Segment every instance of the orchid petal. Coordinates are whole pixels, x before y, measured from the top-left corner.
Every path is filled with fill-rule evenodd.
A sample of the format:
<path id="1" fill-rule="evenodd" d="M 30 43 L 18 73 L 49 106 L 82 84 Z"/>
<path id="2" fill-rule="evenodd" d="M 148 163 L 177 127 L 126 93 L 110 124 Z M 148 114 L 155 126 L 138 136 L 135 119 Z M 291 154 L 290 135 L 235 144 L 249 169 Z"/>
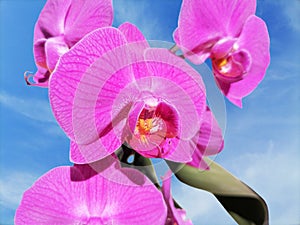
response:
<path id="1" fill-rule="evenodd" d="M 110 153 L 120 147 L 124 128 L 128 113 L 132 104 L 138 97 L 139 93 L 134 84 L 134 78 L 131 66 L 134 62 L 143 60 L 143 54 L 141 54 L 144 47 L 138 44 L 133 43 L 121 46 L 120 48 L 115 48 L 100 57 L 90 66 L 82 76 L 79 84 L 76 89 L 72 110 L 73 119 L 74 139 L 82 150 L 81 153 L 91 154 L 88 149 L 94 153 L 96 148 L 98 151 L 102 151 L 106 154 L 96 154 L 102 157 Z M 132 88 L 126 89 L 129 85 L 133 82 Z M 88 160 L 93 159 L 88 156 L 83 156 Z M 72 159 L 76 158 L 71 155 Z M 123 36 L 119 30 L 120 35 Z"/>
<path id="2" fill-rule="evenodd" d="M 204 115 L 203 122 L 201 125 L 199 133 L 191 140 L 196 145 L 196 149 L 192 157 L 193 159 L 192 161 L 187 163 L 187 165 L 203 169 L 208 169 L 208 166 L 203 159 L 204 156 L 214 155 L 220 152 L 223 148 L 224 142 L 222 134 L 222 131 L 219 126 L 213 114 L 208 107 L 207 107 L 206 111 Z"/>
<path id="3" fill-rule="evenodd" d="M 65 40 L 67 44 L 71 47 L 87 34 L 92 31 L 98 28 L 107 26 L 111 26 L 113 17 L 112 6 L 112 0 L 99 0 L 95 1 L 77 0 L 75 1 L 73 0 L 68 10 L 68 14 L 66 15 L 65 24 Z"/>
<path id="4" fill-rule="evenodd" d="M 135 170 L 126 168 L 122 169 L 117 162 L 111 156 L 110 158 L 88 165 L 77 165 L 73 167 L 59 167 L 52 170 L 40 178 L 30 189 L 25 192 L 21 203 L 16 213 L 15 220 L 15 224 L 103 224 L 121 224 L 125 225 L 146 224 L 155 224 L 164 225 L 167 211 L 162 195 L 151 182 L 141 173 Z"/>
<path id="5" fill-rule="evenodd" d="M 34 56 L 36 64 L 41 67 L 47 68 L 46 58 L 45 47 L 45 46 L 47 39 L 43 38 L 38 40 L 34 43 L 33 50 Z"/>
<path id="6" fill-rule="evenodd" d="M 75 46 L 72 49 L 62 56 L 56 69 L 51 76 L 49 92 L 50 101 L 54 114 L 60 125 L 66 133 L 71 139 L 74 139 L 72 111 L 74 98 L 77 87 L 84 73 L 99 57 L 114 48 L 121 45 L 125 44 L 125 39 L 121 32 L 114 28 L 99 28 L 85 37 Z"/>
<path id="7" fill-rule="evenodd" d="M 48 87 L 48 82 L 51 73 L 48 67 L 50 65 L 51 69 L 53 70 L 58 59 L 61 54 L 53 52 L 58 48 L 60 50 L 65 45 L 63 40 L 65 16 L 67 13 L 72 0 L 48 0 L 43 8 L 35 25 L 34 32 L 34 47 L 33 45 L 34 59 L 38 70 L 33 77 L 35 83 L 31 83 L 27 78 L 26 82 L 33 86 Z M 50 54 L 51 59 L 47 59 L 46 48 L 45 50 L 47 40 L 54 37 L 58 37 L 60 40 L 60 44 L 54 47 L 53 45 L 55 42 L 50 41 L 51 50 L 50 52 L 48 48 L 48 54 Z M 65 52 L 65 50 L 62 51 Z"/>
<path id="8" fill-rule="evenodd" d="M 160 49 L 152 48 L 146 50 L 145 58 L 148 62 L 148 70 L 152 77 L 153 83 L 151 89 L 159 96 L 165 97 L 173 105 L 174 105 L 179 113 L 179 117 L 182 122 L 182 136 L 188 136 L 188 134 L 195 133 L 197 128 L 197 124 L 200 125 L 205 108 L 206 102 L 205 87 L 200 75 L 183 60 L 175 56 L 165 49 Z M 188 104 L 192 104 L 189 107 Z M 193 124 L 193 126 L 189 125 Z"/>
<path id="9" fill-rule="evenodd" d="M 135 42 L 143 42 L 145 48 L 149 47 L 149 43 L 148 45 L 147 41 L 144 36 L 138 28 L 134 25 L 130 23 L 126 22 L 126 23 L 121 24 L 118 28 L 125 36 L 128 43 Z"/>
<path id="10" fill-rule="evenodd" d="M 82 144 L 77 144 L 76 142 L 72 141 L 71 140 L 70 149 L 70 161 L 78 164 L 82 164 L 91 163 L 104 158 L 111 154 L 116 150 L 115 146 L 119 146 L 122 144 L 117 140 L 119 139 L 113 139 L 115 140 L 110 139 L 110 143 L 112 146 L 112 148 L 105 147 L 100 139 L 96 140 L 96 141 L 86 145 Z"/>
<path id="11" fill-rule="evenodd" d="M 131 66 L 132 68 L 132 72 L 134 75 L 136 79 L 147 76 L 148 71 L 146 63 L 142 61 L 141 57 L 143 54 L 143 52 L 139 52 L 140 50 L 144 51 L 145 49 L 150 47 L 147 41 L 144 36 L 138 28 L 134 25 L 130 23 L 126 22 L 122 24 L 117 28 L 125 35 L 125 36 L 128 43 L 133 43 L 128 46 L 133 46 L 134 50 L 130 56 L 130 57 L 133 63 L 134 62 Z M 138 52 L 138 48 L 140 49 Z"/>
<path id="12" fill-rule="evenodd" d="M 74 224 L 75 221 L 79 222 L 82 217 L 88 212 L 86 207 L 79 208 L 85 205 L 85 194 L 84 189 L 80 188 L 81 183 L 75 182 L 70 182 L 70 168 L 66 166 L 53 169 L 43 176 L 29 189 L 24 193 L 22 201 L 16 213 L 15 224 L 21 225 L 22 224 L 39 224 L 44 225 L 49 224 Z M 76 173 L 76 176 L 81 176 L 81 174 Z"/>
<path id="13" fill-rule="evenodd" d="M 175 162 L 184 162 L 186 163 L 191 161 L 194 153 L 195 150 L 196 152 L 196 147 L 190 144 L 190 141 L 176 139 L 172 139 L 170 143 L 167 143 L 171 146 L 169 147 L 174 149 L 171 154 L 165 157 L 166 160 L 169 160 Z"/>
<path id="14" fill-rule="evenodd" d="M 40 14 L 36 24 L 35 26 L 34 35 L 34 43 L 39 40 L 45 38 L 46 38 L 64 35 L 65 17 L 69 9 L 72 0 L 48 0 L 45 5 Z"/>
<path id="15" fill-rule="evenodd" d="M 172 171 L 169 170 L 164 176 L 162 179 L 163 180 L 162 191 L 166 204 L 167 202 L 168 212 L 168 218 L 166 224 L 167 225 L 171 225 L 175 224 L 180 225 L 192 225 L 192 224 L 191 220 L 184 220 L 184 219 L 186 215 L 185 211 L 183 209 L 179 209 L 174 206 L 174 203 L 173 198 L 171 192 L 171 181 Z"/>

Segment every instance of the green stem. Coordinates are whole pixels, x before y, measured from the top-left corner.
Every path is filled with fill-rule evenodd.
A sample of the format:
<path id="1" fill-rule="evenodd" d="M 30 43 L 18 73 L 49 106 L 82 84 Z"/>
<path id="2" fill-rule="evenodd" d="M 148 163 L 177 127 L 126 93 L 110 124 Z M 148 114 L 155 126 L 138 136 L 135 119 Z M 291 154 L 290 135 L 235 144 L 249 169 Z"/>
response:
<path id="1" fill-rule="evenodd" d="M 209 170 L 202 170 L 183 164 L 167 161 L 166 162 L 177 178 L 184 183 L 193 187 L 211 192 L 218 200 L 238 224 L 243 225 L 250 225 L 254 224 L 259 225 L 268 225 L 269 223 L 268 208 L 265 202 L 258 194 L 245 184 L 219 165 L 211 160 L 207 158 L 205 160 L 210 167 Z"/>
<path id="2" fill-rule="evenodd" d="M 119 156 L 118 157 L 121 162 L 123 167 L 127 167 L 136 169 L 138 170 L 148 177 L 153 183 L 156 187 L 160 187 L 159 184 L 155 170 L 152 163 L 150 159 L 142 156 L 132 149 L 126 146 L 127 145 L 122 145 L 122 148 L 115 153 Z M 133 162 L 128 162 L 129 157 L 133 155 L 133 158 L 134 156 Z"/>
<path id="3" fill-rule="evenodd" d="M 178 47 L 176 44 L 174 45 L 169 49 L 170 51 L 171 52 L 175 54 L 179 49 L 179 45 Z"/>

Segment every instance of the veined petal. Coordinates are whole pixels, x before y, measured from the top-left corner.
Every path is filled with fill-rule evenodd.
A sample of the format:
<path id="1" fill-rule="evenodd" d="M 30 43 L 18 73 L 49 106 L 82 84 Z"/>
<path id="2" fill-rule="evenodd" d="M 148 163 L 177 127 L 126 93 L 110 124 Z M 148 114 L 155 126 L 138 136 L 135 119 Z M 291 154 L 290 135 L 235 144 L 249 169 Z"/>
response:
<path id="1" fill-rule="evenodd" d="M 190 141 L 186 140 L 181 140 L 177 138 L 173 138 L 169 143 L 167 143 L 170 147 L 170 148 L 174 149 L 171 154 L 165 157 L 165 159 L 176 162 L 182 162 L 186 163 L 192 161 L 192 157 L 194 153 L 195 150 L 196 152 L 196 147 L 193 145 L 191 145 Z"/>
<path id="2" fill-rule="evenodd" d="M 119 148 L 123 141 L 127 141 L 130 145 L 134 143 L 131 139 L 133 128 L 127 129 L 128 116 L 133 104 L 139 100 L 148 102 L 149 97 L 165 103 L 167 107 L 155 113 L 160 113 L 152 122 L 150 129 L 141 128 L 141 138 L 135 141 L 144 142 L 136 151 L 149 157 L 161 157 L 180 162 L 186 162 L 191 161 L 194 148 L 190 148 L 188 142 L 198 131 L 206 105 L 205 87 L 199 74 L 183 60 L 173 55 L 167 49 L 147 49 L 136 42 L 126 43 L 125 38 L 121 31 L 113 28 L 104 28 L 95 31 L 88 35 L 68 52 L 62 56 L 50 81 L 50 98 L 54 113 L 60 124 L 72 140 L 76 143 L 75 148 L 71 150 L 71 160 L 77 163 L 91 162 L 104 157 Z M 96 39 L 89 38 L 99 32 L 105 38 L 102 30 L 108 30 L 112 34 L 117 35 L 119 43 L 101 55 L 100 53 L 89 53 L 90 48 L 95 52 L 99 48 L 103 51 L 102 41 L 99 47 Z M 174 121 L 170 121 L 166 118 L 172 113 Z M 140 72 L 140 64 L 145 65 L 144 70 Z M 148 131 L 152 134 L 147 137 L 143 137 Z M 154 144 L 149 148 L 148 143 Z M 145 122 L 141 121 L 142 127 Z M 92 59 L 86 57 L 91 55 Z M 165 153 L 170 153 L 165 157 Z"/>
<path id="3" fill-rule="evenodd" d="M 158 49 L 152 48 L 146 50 L 145 57 L 147 62 L 149 73 L 152 77 L 152 83 L 151 90 L 158 96 L 162 97 L 171 103 L 179 113 L 179 117 L 182 124 L 182 133 L 183 137 L 188 137 L 191 133 L 195 134 L 198 125 L 200 126 L 202 118 L 206 105 L 206 98 L 205 87 L 201 78 L 197 72 L 183 60 L 175 56 L 165 49 Z"/>
<path id="4" fill-rule="evenodd" d="M 228 99 L 235 104 L 241 107 L 241 99 L 252 92 L 262 80 L 266 72 L 266 70 L 270 62 L 270 42 L 267 28 L 265 22 L 261 19 L 256 16 L 250 16 L 246 22 L 238 40 L 237 41 L 237 45 L 239 49 L 243 49 L 247 51 L 251 57 L 251 66 L 248 71 L 241 80 L 233 83 L 227 84 L 219 79 L 217 79 L 218 84 L 221 89 Z"/>
<path id="5" fill-rule="evenodd" d="M 141 60 L 141 56 L 143 56 L 144 52 L 145 49 L 150 47 L 147 41 L 141 31 L 134 25 L 128 22 L 124 22 L 126 23 L 121 24 L 118 28 L 125 36 L 128 43 L 132 43 L 129 45 L 131 45 L 133 49 L 132 54 L 130 54 L 131 61 L 135 63 L 131 65 L 132 69 L 132 73 L 133 73 L 135 78 L 138 79 L 142 77 L 147 76 L 148 71 L 146 63 L 144 60 Z"/>
<path id="6" fill-rule="evenodd" d="M 135 42 L 141 42 L 144 44 L 145 48 L 149 47 L 149 45 L 147 42 L 147 41 L 144 36 L 138 28 L 134 25 L 128 22 L 124 22 L 126 23 L 121 24 L 118 28 L 125 36 L 128 43 Z"/>
<path id="7" fill-rule="evenodd" d="M 91 65 L 83 75 L 76 90 L 72 111 L 73 115 L 73 124 L 75 141 L 80 144 L 85 145 L 89 145 L 99 140 L 102 145 L 97 147 L 98 152 L 104 150 L 109 152 L 115 150 L 120 147 L 122 135 L 129 111 L 133 102 L 137 100 L 139 96 L 139 92 L 134 82 L 134 77 L 130 66 L 137 58 L 131 59 L 131 48 L 124 44 L 122 47 L 115 49 L 99 58 L 95 63 Z M 143 54 L 139 57 L 143 58 Z"/>
<path id="8" fill-rule="evenodd" d="M 175 225 L 173 224 L 182 225 L 192 225 L 192 221 L 191 220 L 187 220 L 185 219 L 186 215 L 185 211 L 183 209 L 179 209 L 174 206 L 173 198 L 171 192 L 171 179 L 172 173 L 173 172 L 169 171 L 164 175 L 163 180 L 162 191 L 165 201 L 167 204 L 168 209 L 168 213 L 167 220 L 165 225 Z"/>
<path id="9" fill-rule="evenodd" d="M 233 0 L 233 4 L 231 10 L 231 12 L 229 8 L 223 10 L 229 10 L 230 14 L 230 18 L 226 28 L 227 28 L 228 36 L 237 37 L 240 33 L 245 23 L 248 18 L 249 17 L 255 14 L 256 8 L 256 0 L 246 0 L 248 1 L 242 0 Z M 227 0 L 223 0 L 223 3 L 225 4 L 229 1 Z"/>
<path id="10" fill-rule="evenodd" d="M 198 150 L 200 150 L 204 156 L 207 156 L 214 155 L 218 153 L 222 150 L 224 142 L 221 128 L 219 127 L 218 123 L 210 109 L 207 106 L 203 121 L 200 128 L 199 139 L 197 140 L 197 144 Z"/>
<path id="11" fill-rule="evenodd" d="M 223 148 L 224 142 L 221 128 L 219 126 L 213 114 L 207 106 L 204 116 L 203 121 L 201 125 L 200 130 L 191 141 L 192 143 L 196 148 L 192 157 L 192 161 L 187 163 L 187 165 L 188 165 L 202 169 L 208 169 L 208 167 L 203 159 L 204 156 L 214 155 L 220 152 Z"/>
<path id="12" fill-rule="evenodd" d="M 39 39 L 52 37 L 59 36 L 64 34 L 65 22 L 65 18 L 71 4 L 72 0 L 48 0 L 45 5 L 40 14 L 36 24 L 35 26 L 34 35 L 34 43 Z"/>
<path id="13" fill-rule="evenodd" d="M 65 40 L 67 44 L 71 47 L 87 34 L 92 31 L 98 28 L 107 26 L 111 26 L 113 17 L 112 4 L 112 0 L 98 0 L 94 1 L 78 0 L 72 0 L 71 4 L 68 10 L 68 14 L 66 15 L 65 24 Z"/>
<path id="14" fill-rule="evenodd" d="M 86 71 L 80 74 L 80 81 L 78 78 L 76 87 L 74 87 L 74 94 L 68 113 L 73 116 L 67 120 L 73 124 L 68 128 L 71 128 L 73 132 L 73 139 L 78 145 L 80 151 L 71 151 L 71 160 L 77 163 L 84 163 L 94 161 L 97 157 L 102 158 L 119 148 L 121 144 L 123 131 L 129 110 L 133 102 L 137 100 L 139 93 L 133 83 L 132 89 L 127 92 L 120 100 L 118 97 L 123 89 L 135 81 L 131 66 L 136 61 L 141 61 L 144 59 L 142 53 L 145 47 L 135 42 L 127 44 L 124 39 L 126 37 L 118 30 L 119 39 L 125 41 L 120 43 L 121 47 L 115 46 L 111 50 L 102 55 L 94 62 L 87 63 L 86 67 Z M 77 50 L 78 44 L 71 49 L 71 51 Z M 86 43 L 86 47 L 91 48 L 90 43 Z M 97 48 L 103 48 L 100 44 Z M 101 153 L 96 151 L 104 151 Z M 64 114 L 66 112 L 64 107 Z"/>
<path id="15" fill-rule="evenodd" d="M 70 161 L 77 164 L 82 164 L 91 163 L 97 161 L 106 157 L 112 154 L 116 149 L 118 147 L 122 144 L 120 142 L 118 139 L 109 138 L 110 142 L 111 148 L 108 147 L 108 145 L 104 146 L 100 139 L 98 139 L 95 141 L 91 143 L 86 145 L 82 144 L 77 144 L 76 142 L 72 141 L 71 140 L 70 147 Z"/>
<path id="16" fill-rule="evenodd" d="M 90 66 L 102 55 L 118 46 L 124 45 L 126 42 L 123 34 L 118 29 L 109 27 L 110 28 L 100 28 L 91 33 L 84 38 L 68 52 L 62 56 L 56 69 L 53 73 L 50 80 L 49 94 L 51 106 L 55 116 L 59 124 L 71 139 L 74 139 L 72 111 L 74 98 L 79 83 L 83 75 Z M 92 83 L 89 87 L 93 87 Z"/>
<path id="17" fill-rule="evenodd" d="M 139 225 L 141 224 L 150 225 L 154 224 L 163 225 L 166 219 L 167 209 L 162 195 L 149 179 L 137 170 L 126 168 L 115 169 L 116 165 L 115 164 L 104 170 L 101 161 L 92 165 L 92 168 L 97 171 L 104 171 L 97 175 L 87 180 L 87 201 L 89 204 L 89 209 L 90 215 L 99 215 L 99 202 L 105 202 L 101 216 L 103 219 L 104 224 L 110 224 Z"/>
<path id="18" fill-rule="evenodd" d="M 88 210 L 86 206 L 85 193 L 85 184 L 77 182 L 70 182 L 70 167 L 64 166 L 66 167 L 60 167 L 53 169 L 43 176 L 30 188 L 24 193 L 21 203 L 16 212 L 15 219 L 15 224 L 19 225 L 32 224 L 39 224 L 43 225 L 52 224 L 74 224 L 78 223 L 88 214 Z M 76 171 L 75 172 L 77 177 L 81 177 L 82 175 Z"/>
<path id="19" fill-rule="evenodd" d="M 166 219 L 167 210 L 161 192 L 141 173 L 136 170 L 126 168 L 122 169 L 114 158 L 110 157 L 89 165 L 77 165 L 73 167 L 59 167 L 52 170 L 43 176 L 29 189 L 25 193 L 21 203 L 16 213 L 15 220 L 16 225 L 25 224 L 95 224 L 101 225 L 118 223 L 117 224 L 131 225 L 140 224 L 150 225 L 154 224 L 163 225 Z"/>

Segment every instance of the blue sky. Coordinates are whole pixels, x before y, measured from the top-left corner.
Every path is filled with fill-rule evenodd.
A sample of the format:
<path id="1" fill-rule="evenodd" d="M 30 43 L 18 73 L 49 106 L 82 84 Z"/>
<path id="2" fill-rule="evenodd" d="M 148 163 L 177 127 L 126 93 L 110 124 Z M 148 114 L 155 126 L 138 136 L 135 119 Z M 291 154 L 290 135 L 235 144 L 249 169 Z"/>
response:
<path id="1" fill-rule="evenodd" d="M 271 64 L 263 81 L 253 93 L 244 99 L 244 106 L 241 110 L 225 100 L 227 113 L 225 139 L 225 147 L 215 160 L 258 192 L 266 201 L 269 207 L 271 224 L 300 224 L 300 218 L 300 174 L 299 170 L 300 158 L 299 84 L 300 58 L 299 42 L 300 38 L 300 2 L 296 0 L 258 0 L 257 7 L 257 15 L 263 18 L 267 23 L 271 39 Z M 35 68 L 32 51 L 33 27 L 45 1 L 31 0 L 24 1 L 18 0 L 0 0 L 0 107 L 0 125 L 0 224 L 13 224 L 13 217 L 23 192 L 40 176 L 52 168 L 61 165 L 70 165 L 68 153 L 68 140 L 55 121 L 48 103 L 47 89 L 27 87 L 23 79 L 23 73 L 28 70 L 34 72 Z M 136 24 L 149 40 L 160 40 L 172 42 L 172 33 L 176 26 L 181 0 L 114 0 L 114 25 L 118 26 L 122 22 L 129 21 Z M 173 194 L 180 204 L 185 208 L 195 224 L 236 224 L 211 194 L 188 187 L 173 179 Z"/>

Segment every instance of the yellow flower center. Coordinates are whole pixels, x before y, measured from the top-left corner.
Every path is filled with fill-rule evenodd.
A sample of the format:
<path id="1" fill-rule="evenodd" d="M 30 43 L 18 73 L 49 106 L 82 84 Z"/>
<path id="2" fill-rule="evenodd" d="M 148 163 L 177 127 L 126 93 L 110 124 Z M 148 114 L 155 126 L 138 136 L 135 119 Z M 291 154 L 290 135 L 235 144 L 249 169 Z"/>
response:
<path id="1" fill-rule="evenodd" d="M 230 72 L 229 74 L 231 67 L 231 65 L 229 63 L 227 58 L 222 58 L 217 60 L 215 61 L 217 62 L 215 62 L 219 72 L 220 72 L 224 75 L 227 76 L 231 76 Z"/>
<path id="2" fill-rule="evenodd" d="M 227 59 L 225 58 L 221 58 L 223 59 L 218 60 L 217 65 L 218 63 L 218 66 L 220 69 L 228 63 Z"/>
<path id="3" fill-rule="evenodd" d="M 136 125 L 134 133 L 139 136 L 142 142 L 144 143 L 148 143 L 148 139 L 150 135 L 157 134 L 155 135 L 165 136 L 166 134 L 165 127 L 164 123 L 162 119 L 158 117 L 155 117 L 151 118 L 146 118 L 148 119 L 139 118 Z"/>
<path id="4" fill-rule="evenodd" d="M 142 119 L 140 118 L 137 123 L 136 128 L 135 128 L 137 132 L 138 132 L 142 135 L 146 135 L 149 134 L 149 133 L 153 126 L 153 118 L 147 119 Z"/>

